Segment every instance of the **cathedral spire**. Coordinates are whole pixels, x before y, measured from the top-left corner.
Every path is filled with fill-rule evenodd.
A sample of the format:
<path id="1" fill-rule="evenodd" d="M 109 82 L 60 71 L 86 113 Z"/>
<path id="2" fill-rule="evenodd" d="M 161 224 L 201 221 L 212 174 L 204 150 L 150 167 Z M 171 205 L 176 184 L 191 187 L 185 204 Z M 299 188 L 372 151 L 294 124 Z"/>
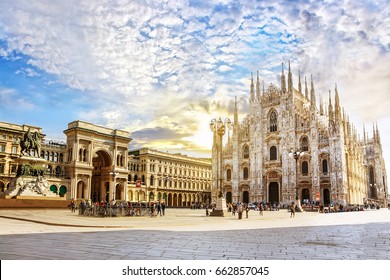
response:
<path id="1" fill-rule="evenodd" d="M 311 97 L 310 95 L 311 106 L 312 108 L 316 108 L 316 100 L 315 96 L 314 85 L 312 75 L 311 77 Z"/>
<path id="2" fill-rule="evenodd" d="M 376 123 L 376 130 L 377 142 L 380 143 L 380 136 L 377 121 Z"/>
<path id="3" fill-rule="evenodd" d="M 366 133 L 365 129 L 365 125 L 363 123 L 363 135 L 365 145 L 367 142 Z"/>
<path id="4" fill-rule="evenodd" d="M 282 63 L 282 69 L 281 84 L 281 88 L 282 94 L 285 93 L 286 93 L 286 81 L 284 73 L 284 63 Z"/>
<path id="5" fill-rule="evenodd" d="M 259 71 L 257 71 L 257 75 L 256 88 L 256 93 L 257 97 L 256 95 L 258 101 L 260 101 L 261 96 L 260 85 L 259 75 Z"/>
<path id="6" fill-rule="evenodd" d="M 306 76 L 305 77 L 305 96 L 307 100 L 309 100 L 308 91 L 307 83 Z"/>
<path id="7" fill-rule="evenodd" d="M 235 100 L 234 115 L 234 128 L 236 128 L 238 124 L 238 117 L 237 102 L 237 96 L 235 96 Z"/>
<path id="8" fill-rule="evenodd" d="M 331 92 L 329 89 L 329 97 L 328 114 L 329 122 L 329 126 L 332 127 L 334 122 L 333 110 L 331 96 Z"/>
<path id="9" fill-rule="evenodd" d="M 298 90 L 300 94 L 302 94 L 302 90 L 301 79 L 300 69 L 298 72 L 299 72 L 298 79 Z"/>
<path id="10" fill-rule="evenodd" d="M 254 84 L 253 77 L 253 73 L 251 73 L 252 77 L 251 78 L 250 95 L 250 102 L 254 101 Z"/>
<path id="11" fill-rule="evenodd" d="M 339 96 L 337 88 L 337 84 L 335 84 L 335 120 L 336 124 L 340 124 L 341 120 L 341 116 Z"/>
<path id="12" fill-rule="evenodd" d="M 323 99 L 321 95 L 319 96 L 320 102 L 320 115 L 323 116 L 324 114 L 323 103 Z"/>
<path id="13" fill-rule="evenodd" d="M 293 91 L 293 85 L 292 76 L 290 64 L 290 60 L 289 62 L 288 71 L 288 91 L 291 95 Z"/>

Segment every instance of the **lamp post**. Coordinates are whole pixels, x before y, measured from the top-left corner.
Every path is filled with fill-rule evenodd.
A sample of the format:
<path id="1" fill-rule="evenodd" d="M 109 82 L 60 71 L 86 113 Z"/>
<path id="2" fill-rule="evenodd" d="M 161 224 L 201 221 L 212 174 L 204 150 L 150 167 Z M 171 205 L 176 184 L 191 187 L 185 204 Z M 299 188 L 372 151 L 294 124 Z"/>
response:
<path id="1" fill-rule="evenodd" d="M 231 129 L 232 125 L 231 121 L 227 117 L 224 122 L 220 117 L 218 120 L 216 119 L 211 120 L 210 124 L 210 128 L 214 135 L 214 144 L 216 149 L 217 155 L 217 185 L 218 193 L 217 204 L 215 210 L 209 216 L 224 216 L 224 209 L 226 209 L 226 201 L 223 197 L 222 183 L 223 179 L 222 170 L 222 152 L 223 148 L 222 144 L 222 140 L 226 130 L 226 128 Z"/>
<path id="2" fill-rule="evenodd" d="M 116 177 L 119 173 L 115 171 L 111 171 L 109 174 L 113 177 L 113 186 L 112 191 L 113 189 L 112 194 L 112 201 L 116 200 L 115 199 L 116 187 Z"/>
<path id="3" fill-rule="evenodd" d="M 296 206 L 299 210 L 297 211 L 301 211 L 300 196 L 299 198 L 298 189 L 298 161 L 299 157 L 304 155 L 304 152 L 299 149 L 298 149 L 294 151 L 291 147 L 289 154 L 289 156 L 294 158 L 296 163 L 296 174 L 295 191 L 296 191 L 295 196 L 296 202 Z"/>

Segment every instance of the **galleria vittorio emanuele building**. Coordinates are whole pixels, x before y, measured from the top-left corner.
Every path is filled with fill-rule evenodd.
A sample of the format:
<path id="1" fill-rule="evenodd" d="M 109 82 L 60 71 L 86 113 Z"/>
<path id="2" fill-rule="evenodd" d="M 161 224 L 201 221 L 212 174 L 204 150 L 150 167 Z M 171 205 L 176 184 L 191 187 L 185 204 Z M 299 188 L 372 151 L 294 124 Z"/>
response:
<path id="1" fill-rule="evenodd" d="M 260 201 L 286 205 L 299 197 L 300 203 L 324 203 L 362 204 L 367 200 L 373 200 L 384 204 L 388 195 L 387 178 L 379 130 L 375 123 L 370 131 L 371 138 L 364 128 L 361 137 L 340 104 L 339 95 L 336 84 L 333 92 L 329 92 L 329 100 L 326 107 L 321 99 L 317 104 L 313 80 L 302 79 L 298 76 L 298 89 L 294 88 L 291 70 L 289 63 L 287 77 L 282 65 L 281 83 L 280 88 L 272 83 L 266 87 L 257 74 L 256 81 L 252 78 L 249 94 L 249 110 L 243 120 L 238 120 L 237 98 L 235 102 L 234 118 L 231 122 L 233 128 L 228 130 L 230 120 L 217 119 L 211 124 L 214 134 L 212 154 L 213 190 L 212 194 L 214 202 L 220 189 L 227 202 L 249 202 Z M 221 151 L 223 134 L 225 130 L 228 138 Z M 219 125 L 223 127 L 220 133 L 214 128 Z"/>

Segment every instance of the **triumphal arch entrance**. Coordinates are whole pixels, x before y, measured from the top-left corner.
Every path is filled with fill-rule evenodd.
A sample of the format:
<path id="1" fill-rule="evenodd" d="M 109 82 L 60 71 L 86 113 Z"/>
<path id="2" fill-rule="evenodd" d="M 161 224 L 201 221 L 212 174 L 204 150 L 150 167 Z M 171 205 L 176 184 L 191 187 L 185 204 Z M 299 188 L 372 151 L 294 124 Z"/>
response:
<path id="1" fill-rule="evenodd" d="M 68 124 L 68 128 L 64 132 L 67 138 L 67 162 L 65 166 L 70 181 L 71 191 L 71 197 L 75 199 L 89 199 L 93 202 L 102 201 L 109 202 L 113 200 L 128 200 L 126 191 L 128 174 L 128 146 L 131 140 L 127 131 L 112 129 L 81 121 L 75 121 Z"/>

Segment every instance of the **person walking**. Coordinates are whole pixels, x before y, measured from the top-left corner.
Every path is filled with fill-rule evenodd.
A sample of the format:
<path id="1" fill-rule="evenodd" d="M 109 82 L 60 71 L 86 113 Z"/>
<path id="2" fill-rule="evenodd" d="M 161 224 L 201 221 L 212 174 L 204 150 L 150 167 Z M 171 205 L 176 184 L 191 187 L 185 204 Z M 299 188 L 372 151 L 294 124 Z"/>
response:
<path id="1" fill-rule="evenodd" d="M 244 208 L 246 213 L 246 218 L 248 218 L 249 207 L 246 203 L 244 207 L 246 208 Z"/>
<path id="2" fill-rule="evenodd" d="M 296 217 L 295 216 L 295 206 L 294 202 L 291 202 L 290 209 L 290 218 Z"/>
<path id="3" fill-rule="evenodd" d="M 259 205 L 259 212 L 260 216 L 263 216 L 263 205 L 261 202 Z"/>
<path id="4" fill-rule="evenodd" d="M 157 203 L 157 217 L 158 215 L 162 216 L 161 206 L 161 202 L 159 200 Z"/>
<path id="5" fill-rule="evenodd" d="M 165 216 L 165 210 L 166 206 L 164 200 L 161 205 L 162 215 Z"/>

